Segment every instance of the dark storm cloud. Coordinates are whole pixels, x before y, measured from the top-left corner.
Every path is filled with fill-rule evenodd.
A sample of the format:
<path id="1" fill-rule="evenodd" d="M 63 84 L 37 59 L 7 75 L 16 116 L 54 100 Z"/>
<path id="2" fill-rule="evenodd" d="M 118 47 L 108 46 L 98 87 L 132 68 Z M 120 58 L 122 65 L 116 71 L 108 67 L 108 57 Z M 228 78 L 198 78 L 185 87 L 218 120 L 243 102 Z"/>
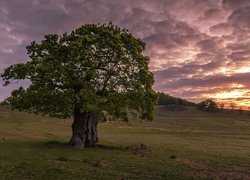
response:
<path id="1" fill-rule="evenodd" d="M 226 10 L 235 10 L 242 7 L 246 6 L 250 4 L 249 0 L 223 0 L 222 3 L 222 7 Z"/>
<path id="2" fill-rule="evenodd" d="M 249 75 L 248 71 L 250 54 L 249 50 L 250 46 L 250 0 L 244 0 L 153 0 L 66 0 L 13 0 L 9 1 L 0 1 L 0 71 L 14 63 L 18 63 L 27 61 L 25 46 L 34 40 L 38 41 L 42 39 L 45 34 L 52 33 L 60 33 L 69 32 L 83 24 L 88 23 L 103 23 L 111 21 L 115 24 L 128 29 L 136 36 L 142 38 L 147 44 L 145 55 L 151 57 L 150 68 L 155 74 L 155 89 L 172 93 L 177 96 L 186 97 L 193 99 L 201 99 L 202 94 L 214 93 L 218 92 L 223 88 L 229 90 L 229 84 L 234 83 L 239 83 L 244 85 L 249 88 Z M 8 87 L 0 87 L 0 99 L 5 98 L 16 85 Z M 247 69 L 239 73 L 237 73 L 239 68 Z"/>
<path id="3" fill-rule="evenodd" d="M 213 38 L 206 39 L 201 41 L 196 44 L 197 47 L 203 52 L 209 52 L 214 54 L 215 52 L 217 55 L 222 48 L 221 44 L 222 40 L 221 38 L 217 37 L 211 37 Z"/>
<path id="4" fill-rule="evenodd" d="M 234 11 L 233 12 L 228 18 L 228 23 L 238 28 L 248 29 L 250 28 L 250 24 L 249 20 L 250 16 L 250 4 L 249 6 L 243 7 L 241 7 L 241 8 Z"/>
<path id="5" fill-rule="evenodd" d="M 157 46 L 158 46 L 169 49 L 175 49 L 182 46 L 188 46 L 188 45 L 198 41 L 199 40 L 200 40 L 202 35 L 187 24 L 183 22 L 179 22 L 168 20 L 169 21 L 152 22 L 150 27 L 154 27 L 155 31 L 155 32 L 144 38 L 145 41 L 151 43 L 148 45 Z"/>
<path id="6" fill-rule="evenodd" d="M 232 33 L 233 31 L 233 27 L 230 25 L 226 23 L 220 23 L 218 24 L 217 24 L 209 28 L 210 32 L 216 35 L 221 35 L 228 34 L 228 35 Z"/>
<path id="7" fill-rule="evenodd" d="M 234 61 L 248 61 L 250 58 L 250 49 L 247 50 L 239 51 L 234 52 L 228 56 L 228 57 Z"/>

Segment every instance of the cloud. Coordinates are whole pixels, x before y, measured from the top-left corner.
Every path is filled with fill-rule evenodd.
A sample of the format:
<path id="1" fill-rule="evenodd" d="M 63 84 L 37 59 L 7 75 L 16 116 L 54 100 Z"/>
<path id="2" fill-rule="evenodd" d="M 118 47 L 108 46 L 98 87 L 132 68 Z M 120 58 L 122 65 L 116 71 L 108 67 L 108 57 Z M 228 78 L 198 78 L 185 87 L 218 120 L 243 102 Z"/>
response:
<path id="1" fill-rule="evenodd" d="M 226 10 L 235 10 L 248 5 L 250 4 L 249 0 L 236 0 L 238 1 L 232 0 L 223 0 L 222 3 L 222 7 Z"/>
<path id="2" fill-rule="evenodd" d="M 217 36 L 229 35 L 232 34 L 233 30 L 233 27 L 230 25 L 226 23 L 220 23 L 218 24 L 217 24 L 213 26 L 212 25 L 209 29 L 211 33 Z"/>
<path id="3" fill-rule="evenodd" d="M 250 28 L 250 24 L 249 20 L 250 16 L 250 3 L 249 6 L 243 7 L 236 10 L 232 12 L 232 13 L 228 18 L 228 23 L 232 25 L 232 26 L 236 26 L 236 28 L 244 29 L 248 29 Z"/>

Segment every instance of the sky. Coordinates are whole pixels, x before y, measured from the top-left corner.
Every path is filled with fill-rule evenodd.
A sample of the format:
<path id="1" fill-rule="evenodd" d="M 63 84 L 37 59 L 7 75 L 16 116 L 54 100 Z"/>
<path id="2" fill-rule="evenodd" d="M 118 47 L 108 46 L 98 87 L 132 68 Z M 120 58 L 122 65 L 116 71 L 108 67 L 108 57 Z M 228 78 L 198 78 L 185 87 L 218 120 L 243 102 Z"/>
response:
<path id="1" fill-rule="evenodd" d="M 154 74 L 155 79 L 154 90 L 160 91 L 196 102 L 199 102 L 208 98 L 212 98 L 217 101 L 226 103 L 235 102 L 237 106 L 250 107 L 250 0 L 0 0 L 0 72 L 12 64 L 25 62 L 29 60 L 26 54 L 26 46 L 33 41 L 40 41 L 46 34 L 70 32 L 74 29 L 86 23 L 107 23 L 111 21 L 114 24 L 127 29 L 135 36 L 142 39 L 147 45 L 146 50 L 144 54 L 150 57 L 150 69 Z M 12 85 L 6 87 L 0 86 L 0 101 L 8 96 L 12 90 L 21 84 L 15 81 Z M 3 84 L 2 78 L 0 84 Z"/>

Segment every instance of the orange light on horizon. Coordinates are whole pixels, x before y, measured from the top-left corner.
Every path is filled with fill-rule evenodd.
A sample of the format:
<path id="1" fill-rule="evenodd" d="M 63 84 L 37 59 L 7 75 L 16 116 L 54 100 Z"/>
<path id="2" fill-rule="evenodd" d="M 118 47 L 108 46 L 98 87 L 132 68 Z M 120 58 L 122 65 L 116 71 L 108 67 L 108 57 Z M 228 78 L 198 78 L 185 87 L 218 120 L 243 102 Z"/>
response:
<path id="1" fill-rule="evenodd" d="M 249 91 L 250 93 L 249 89 L 244 89 L 245 85 L 236 83 L 234 83 L 230 85 L 230 89 L 231 88 L 234 90 L 227 91 L 223 91 L 212 94 L 208 94 L 204 95 L 204 97 L 214 99 L 214 101 L 223 103 L 228 104 L 233 103 L 231 102 L 235 103 L 235 106 L 239 108 L 240 107 L 244 109 L 246 109 L 250 108 L 250 101 L 246 98 L 250 98 Z"/>

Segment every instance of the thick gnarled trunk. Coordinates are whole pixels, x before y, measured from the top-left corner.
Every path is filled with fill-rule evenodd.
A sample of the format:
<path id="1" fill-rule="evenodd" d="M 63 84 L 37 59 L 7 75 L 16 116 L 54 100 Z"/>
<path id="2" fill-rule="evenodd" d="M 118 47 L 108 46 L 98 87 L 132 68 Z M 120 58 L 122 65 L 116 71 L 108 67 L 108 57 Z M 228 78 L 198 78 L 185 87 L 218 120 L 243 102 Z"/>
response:
<path id="1" fill-rule="evenodd" d="M 80 113 L 82 112 L 75 112 L 74 115 L 74 121 L 72 125 L 72 130 L 73 134 L 70 140 L 70 144 L 74 147 L 80 148 L 87 147 L 96 147 L 96 143 L 98 142 L 97 129 L 98 120 L 98 116 L 94 114 L 86 112 Z"/>

